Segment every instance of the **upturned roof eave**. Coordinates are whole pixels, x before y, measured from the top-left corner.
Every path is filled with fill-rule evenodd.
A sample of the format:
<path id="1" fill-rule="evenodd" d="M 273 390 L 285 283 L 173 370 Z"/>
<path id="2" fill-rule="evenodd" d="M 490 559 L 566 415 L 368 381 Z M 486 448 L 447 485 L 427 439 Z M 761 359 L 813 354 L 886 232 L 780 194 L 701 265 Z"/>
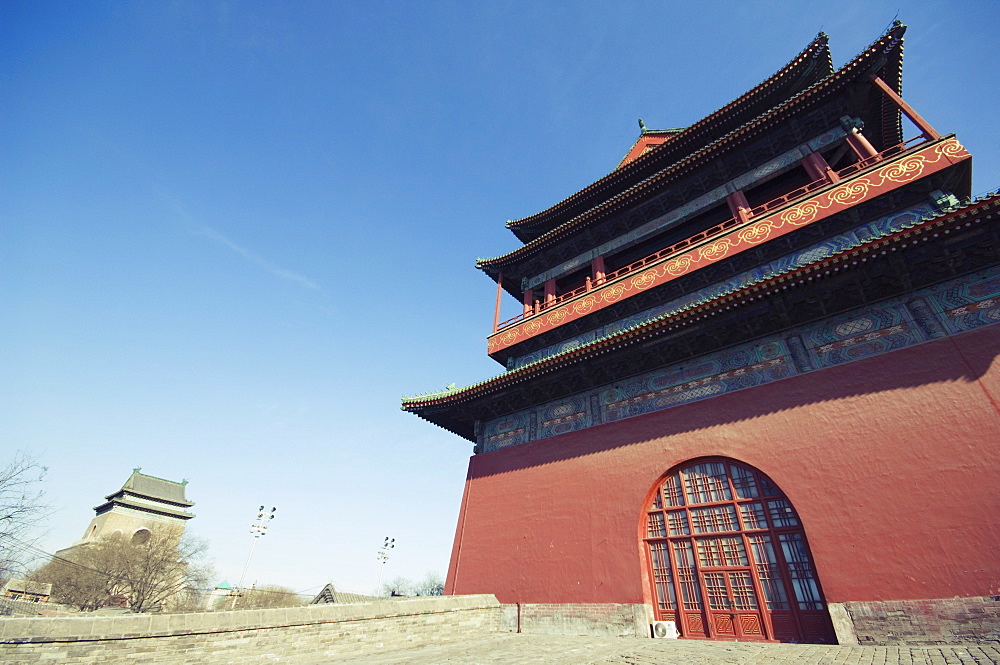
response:
<path id="1" fill-rule="evenodd" d="M 156 506 L 150 506 L 146 504 L 132 502 L 125 499 L 115 499 L 106 502 L 98 506 L 94 507 L 95 513 L 99 515 L 109 511 L 118 506 L 137 510 L 148 513 L 174 517 L 186 520 L 196 516 L 182 509 L 177 509 L 167 506 L 160 507 Z"/>
<path id="2" fill-rule="evenodd" d="M 495 281 L 495 275 L 491 274 L 491 268 L 499 269 L 535 252 L 566 232 L 583 224 L 598 213 L 608 209 L 610 204 L 665 178 L 680 169 L 705 158 L 763 123 L 783 114 L 814 96 L 820 90 L 834 84 L 844 85 L 853 80 L 846 75 L 850 72 L 855 73 L 864 59 L 872 57 L 891 36 L 898 31 L 900 40 L 906 26 L 898 24 L 837 71 L 815 83 L 807 88 L 693 153 L 635 184 L 601 204 L 583 212 L 533 240 L 505 254 L 493 258 L 477 259 L 476 267 L 490 275 Z M 898 91 L 901 76 L 892 76 L 895 80 L 887 83 Z M 900 71 L 897 64 L 896 72 Z"/>
<path id="3" fill-rule="evenodd" d="M 130 495 L 162 503 L 171 504 L 176 506 L 191 507 L 196 503 L 185 500 L 170 499 L 141 492 L 131 489 L 123 488 L 112 494 L 105 496 L 107 502 L 113 501 L 117 498 L 124 498 L 125 495 Z"/>
<path id="4" fill-rule="evenodd" d="M 968 215 L 978 209 L 1000 204 L 1000 190 L 996 190 L 970 202 L 964 206 L 924 218 L 920 223 L 906 230 L 877 238 L 864 244 L 824 258 L 803 266 L 795 267 L 734 292 L 727 293 L 705 302 L 691 305 L 634 327 L 591 342 L 469 386 L 449 391 L 403 399 L 401 409 L 426 418 L 419 412 L 448 406 L 476 399 L 492 390 L 516 384 L 538 374 L 581 361 L 595 353 L 603 353 L 637 335 L 644 334 L 651 329 L 660 328 L 676 319 L 686 318 L 692 310 L 710 308 L 745 291 L 757 290 L 787 279 L 788 274 L 814 269 L 818 266 L 840 260 L 845 256 L 914 232 L 954 217 Z M 455 430 L 430 420 L 450 431 Z"/>
<path id="5" fill-rule="evenodd" d="M 828 36 L 821 31 L 803 50 L 776 72 L 753 88 L 691 125 L 676 132 L 677 136 L 675 140 L 681 140 L 684 135 L 696 134 L 710 129 L 712 123 L 729 111 L 755 97 L 763 94 L 771 88 L 784 76 L 790 73 L 798 63 L 804 62 L 807 57 L 812 57 L 815 50 L 824 49 L 829 58 Z M 542 211 L 519 219 L 507 221 L 506 227 L 512 229 L 527 228 L 545 221 L 546 217 L 550 216 L 574 201 L 622 176 L 630 166 L 638 160 L 613 171 L 599 180 L 580 190 Z M 660 133 L 672 132 L 676 130 L 648 130 L 642 135 Z"/>

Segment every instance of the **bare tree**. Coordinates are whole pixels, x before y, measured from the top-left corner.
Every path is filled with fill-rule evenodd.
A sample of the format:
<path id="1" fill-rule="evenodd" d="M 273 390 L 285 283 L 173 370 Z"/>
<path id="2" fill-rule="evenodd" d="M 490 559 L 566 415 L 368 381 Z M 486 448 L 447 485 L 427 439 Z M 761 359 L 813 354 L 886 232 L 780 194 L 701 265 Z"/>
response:
<path id="1" fill-rule="evenodd" d="M 289 588 L 275 585 L 260 586 L 242 591 L 235 606 L 238 609 L 259 609 L 302 606 L 306 604 L 306 599 Z M 228 598 L 224 597 L 221 601 L 221 609 L 230 609 Z"/>
<path id="2" fill-rule="evenodd" d="M 409 579 L 404 577 L 395 577 L 392 581 L 385 583 L 381 591 L 381 595 L 386 596 L 408 596 L 412 595 L 413 582 Z"/>
<path id="3" fill-rule="evenodd" d="M 197 550 L 188 553 L 187 564 L 185 575 L 185 586 L 178 595 L 173 598 L 170 604 L 174 609 L 188 611 L 202 609 L 206 598 L 210 591 L 210 586 L 218 577 L 218 573 L 212 565 L 204 558 L 207 551 L 207 541 L 185 533 L 182 539 L 182 544 L 190 550 Z"/>
<path id="4" fill-rule="evenodd" d="M 444 581 L 440 574 L 433 572 L 428 572 L 421 581 L 413 586 L 414 595 L 419 596 L 438 596 L 443 595 L 444 589 Z"/>
<path id="5" fill-rule="evenodd" d="M 150 529 L 147 538 L 128 538 L 117 532 L 94 542 L 78 546 L 51 561 L 32 575 L 32 579 L 53 583 L 53 596 L 58 601 L 76 606 L 83 610 L 90 610 L 105 605 L 112 596 L 123 596 L 133 611 L 140 612 L 159 609 L 165 606 L 182 606 L 194 603 L 192 591 L 205 587 L 204 567 L 196 564 L 207 548 L 203 540 L 182 536 L 183 528 L 168 528 Z"/>
<path id="6" fill-rule="evenodd" d="M 113 583 L 111 578 L 103 572 L 91 567 L 91 551 L 84 548 L 66 553 L 61 557 L 54 557 L 46 564 L 30 574 L 29 580 L 52 583 L 52 597 L 56 602 L 75 607 L 82 611 L 95 610 L 105 605 L 113 593 Z"/>
<path id="7" fill-rule="evenodd" d="M 422 580 L 414 581 L 404 577 L 396 577 L 390 582 L 383 585 L 382 594 L 386 596 L 430 596 L 443 595 L 444 582 L 439 573 L 428 572 Z"/>
<path id="8" fill-rule="evenodd" d="M 31 531 L 44 514 L 47 507 L 42 502 L 44 492 L 38 487 L 46 472 L 45 467 L 41 466 L 34 457 L 24 452 L 17 452 L 9 463 L 0 469 L 0 579 L 6 579 L 23 568 L 31 543 L 27 541 Z"/>

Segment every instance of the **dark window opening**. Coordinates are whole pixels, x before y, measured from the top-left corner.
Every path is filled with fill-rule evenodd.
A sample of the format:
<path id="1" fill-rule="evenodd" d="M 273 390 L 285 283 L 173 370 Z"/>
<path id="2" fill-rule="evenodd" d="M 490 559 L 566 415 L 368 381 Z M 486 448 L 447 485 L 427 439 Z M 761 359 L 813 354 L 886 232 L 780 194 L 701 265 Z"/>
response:
<path id="1" fill-rule="evenodd" d="M 689 238 L 724 222 L 733 217 L 726 203 L 722 203 L 708 209 L 675 227 L 666 230 L 615 255 L 605 257 L 606 272 L 613 272 L 647 257 L 685 239 Z"/>
<path id="2" fill-rule="evenodd" d="M 557 279 L 556 286 L 556 291 L 557 297 L 562 296 L 579 288 L 585 287 L 587 277 L 591 277 L 591 270 L 589 262 L 584 267 Z"/>
<path id="3" fill-rule="evenodd" d="M 814 178 L 810 177 L 803 166 L 797 165 L 778 176 L 744 191 L 744 193 L 752 209 L 781 197 L 790 192 L 813 182 Z"/>
<path id="4" fill-rule="evenodd" d="M 852 150 L 846 141 L 842 141 L 837 144 L 821 152 L 821 154 L 834 171 L 843 169 L 855 163 L 860 160 L 856 153 Z"/>

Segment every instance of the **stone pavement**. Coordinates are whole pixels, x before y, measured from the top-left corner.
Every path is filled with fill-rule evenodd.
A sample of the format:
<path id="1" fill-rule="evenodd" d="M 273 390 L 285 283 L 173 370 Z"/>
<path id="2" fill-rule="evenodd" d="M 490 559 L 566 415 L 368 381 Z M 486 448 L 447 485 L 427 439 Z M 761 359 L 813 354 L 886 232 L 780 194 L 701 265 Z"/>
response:
<path id="1" fill-rule="evenodd" d="M 996 645 L 969 645 L 918 647 L 891 647 L 767 644 L 601 637 L 558 636 L 500 633 L 467 640 L 429 644 L 404 651 L 388 650 L 361 657 L 309 661 L 311 665 L 443 665 L 766 665 L 975 665 L 1000 664 L 1000 648 Z"/>

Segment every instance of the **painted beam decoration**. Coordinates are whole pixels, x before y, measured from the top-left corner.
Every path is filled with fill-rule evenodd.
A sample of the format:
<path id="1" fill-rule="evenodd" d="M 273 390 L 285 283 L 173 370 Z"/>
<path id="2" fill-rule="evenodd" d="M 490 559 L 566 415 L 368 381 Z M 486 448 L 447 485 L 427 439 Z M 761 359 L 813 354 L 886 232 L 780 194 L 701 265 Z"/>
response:
<path id="1" fill-rule="evenodd" d="M 808 141 L 789 150 L 775 158 L 720 185 L 683 205 L 639 226 L 627 233 L 607 241 L 590 251 L 575 257 L 537 275 L 522 281 L 522 290 L 532 289 L 543 285 L 547 280 L 560 277 L 588 264 L 592 259 L 633 245 L 678 224 L 716 204 L 723 202 L 730 191 L 751 188 L 769 176 L 801 161 L 804 156 L 821 150 L 844 138 L 847 133 L 842 127 L 836 127 Z M 605 205 L 609 207 L 627 200 L 630 192 L 626 191 Z M 642 211 L 643 205 L 631 212 Z M 506 255 L 513 255 L 520 249 Z"/>
<path id="2" fill-rule="evenodd" d="M 804 201 L 759 219 L 755 219 L 717 238 L 709 239 L 690 249 L 668 257 L 640 272 L 620 278 L 500 331 L 488 338 L 488 353 L 493 353 L 606 307 L 642 291 L 664 284 L 703 267 L 820 220 L 965 160 L 971 156 L 953 136 L 941 140 L 835 184 Z"/>
<path id="3" fill-rule="evenodd" d="M 914 227 L 938 215 L 938 209 L 928 202 L 892 213 L 736 275 L 722 282 L 711 285 L 635 314 L 571 337 L 512 359 L 509 369 L 517 369 L 610 336 L 698 306 L 757 285 L 765 281 L 872 242 Z"/>
<path id="4" fill-rule="evenodd" d="M 478 441 L 482 453 L 641 415 L 882 354 L 991 325 L 1000 324 L 1000 268 L 994 267 L 899 297 L 874 304 L 775 335 L 702 356 L 484 422 Z"/>

